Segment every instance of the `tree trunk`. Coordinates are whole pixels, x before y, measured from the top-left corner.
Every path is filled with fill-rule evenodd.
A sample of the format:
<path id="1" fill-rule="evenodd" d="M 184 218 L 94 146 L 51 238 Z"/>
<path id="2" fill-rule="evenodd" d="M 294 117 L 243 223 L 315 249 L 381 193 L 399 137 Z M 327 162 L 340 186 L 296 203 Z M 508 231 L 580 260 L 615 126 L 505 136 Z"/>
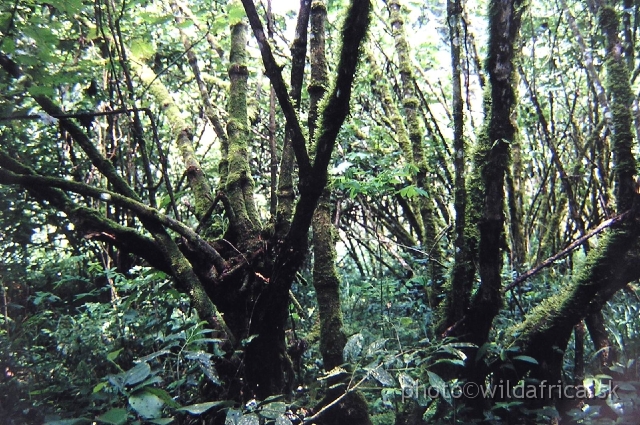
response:
<path id="1" fill-rule="evenodd" d="M 428 179 L 428 171 L 423 142 L 423 131 L 418 116 L 419 101 L 416 95 L 413 67 L 402 15 L 400 11 L 401 7 L 399 0 L 390 0 L 388 4 L 391 25 L 395 42 L 396 52 L 398 56 L 402 88 L 402 101 L 408 135 L 412 151 L 413 163 L 417 170 L 415 180 L 417 187 L 429 192 L 429 198 L 419 197 L 416 202 L 417 210 L 416 216 L 421 224 L 421 230 L 419 239 L 423 248 L 430 253 L 429 266 L 429 274 L 432 290 L 431 304 L 436 306 L 440 298 L 435 296 L 439 294 L 441 285 L 443 284 L 442 253 L 438 243 L 437 234 L 437 223 L 433 198 L 435 198 L 433 191 L 427 183 Z"/>
<path id="2" fill-rule="evenodd" d="M 519 33 L 523 4 L 517 0 L 497 0 L 489 2 L 489 48 L 487 66 L 489 77 L 489 92 L 485 102 L 485 126 L 479 135 L 474 156 L 474 176 L 467 191 L 481 193 L 481 200 L 473 196 L 470 200 L 471 215 L 479 219 L 477 223 L 470 222 L 469 225 L 477 224 L 479 232 L 478 259 L 478 267 L 481 283 L 465 316 L 455 325 L 450 334 L 458 336 L 479 346 L 486 342 L 493 320 L 502 306 L 501 273 L 503 259 L 502 250 L 504 243 L 504 204 L 505 200 L 504 183 L 510 160 L 510 145 L 516 136 L 516 129 L 513 115 L 516 104 L 515 91 L 515 71 L 514 64 L 516 40 Z M 466 283 L 460 288 L 468 288 L 470 284 Z"/>
<path id="3" fill-rule="evenodd" d="M 455 171 L 454 194 L 455 224 L 454 253 L 454 266 L 451 281 L 451 289 L 444 306 L 444 317 L 438 327 L 441 332 L 448 327 L 462 319 L 469 305 L 469 300 L 475 272 L 473 257 L 474 250 L 474 243 L 470 238 L 466 230 L 467 222 L 467 193 L 465 185 L 466 157 L 466 150 L 463 131 L 464 127 L 463 105 L 461 79 L 461 23 L 462 6 L 459 0 L 448 0 L 447 5 L 447 13 L 451 53 L 453 109 L 454 125 L 454 167 Z"/>
<path id="4" fill-rule="evenodd" d="M 320 321 L 320 350 L 325 371 L 330 371 L 344 363 L 343 351 L 347 340 L 343 327 L 340 293 L 340 281 L 336 268 L 336 254 L 335 249 L 336 237 L 331 218 L 330 188 L 325 188 L 320 198 L 313 220 L 313 284 L 316 291 Z M 311 80 L 309 86 L 315 88 L 310 91 L 309 126 L 311 141 L 314 136 L 318 105 L 325 93 L 325 88 L 328 84 L 325 48 L 325 37 L 326 7 L 323 1 L 315 0 L 312 5 L 311 16 L 311 36 L 310 46 Z M 330 425 L 371 425 L 366 400 L 357 390 L 346 395 L 341 402 L 328 408 L 326 412 L 317 419 L 316 423 Z M 315 410 L 319 410 L 343 396 L 347 388 L 343 386 L 334 386 L 337 382 L 328 382 L 329 390 Z"/>

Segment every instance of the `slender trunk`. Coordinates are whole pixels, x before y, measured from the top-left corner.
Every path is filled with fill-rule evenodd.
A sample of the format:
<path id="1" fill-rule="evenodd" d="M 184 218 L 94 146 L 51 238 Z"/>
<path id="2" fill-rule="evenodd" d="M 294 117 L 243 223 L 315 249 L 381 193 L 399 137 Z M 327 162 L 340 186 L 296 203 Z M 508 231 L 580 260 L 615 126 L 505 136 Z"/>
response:
<path id="1" fill-rule="evenodd" d="M 438 293 L 443 282 L 442 253 L 437 240 L 435 209 L 433 204 L 434 194 L 428 184 L 428 170 L 423 143 L 423 131 L 418 116 L 419 99 L 416 95 L 415 84 L 412 61 L 405 31 L 403 18 L 400 10 L 401 6 L 399 0 L 390 0 L 388 4 L 391 25 L 395 42 L 396 52 L 398 56 L 402 86 L 402 101 L 409 138 L 411 144 L 413 161 L 417 169 L 415 180 L 418 187 L 430 193 L 428 198 L 422 197 L 418 198 L 418 208 L 423 227 L 421 241 L 422 246 L 430 253 L 429 270 L 429 275 L 434 293 Z M 438 301 L 439 297 L 431 301 Z"/>
<path id="2" fill-rule="evenodd" d="M 598 357 L 600 361 L 600 365 L 604 368 L 609 368 L 615 363 L 617 355 L 615 350 L 610 340 L 609 335 L 605 327 L 602 311 L 598 311 L 589 315 L 585 318 L 585 322 L 596 351 L 598 352 Z"/>
<path id="3" fill-rule="evenodd" d="M 481 205 L 472 202 L 471 208 L 482 208 L 474 214 L 479 217 L 478 227 L 479 231 L 478 265 L 481 282 L 480 286 L 474 297 L 468 312 L 451 333 L 479 346 L 486 342 L 493 320 L 502 306 L 501 273 L 503 258 L 502 252 L 504 244 L 504 206 L 505 198 L 504 185 L 510 159 L 510 146 L 516 136 L 516 129 L 513 115 L 516 104 L 514 59 L 517 54 L 515 49 L 520 27 L 523 4 L 516 0 L 493 0 L 489 7 L 489 38 L 487 69 L 489 76 L 489 95 L 486 99 L 485 109 L 486 113 L 484 128 L 479 135 L 474 159 L 475 177 L 469 190 L 478 190 L 482 194 Z"/>
<path id="4" fill-rule="evenodd" d="M 335 244 L 336 240 L 335 230 L 331 218 L 330 188 L 326 187 L 319 200 L 313 219 L 313 281 L 319 309 L 320 325 L 320 352 L 322 356 L 325 370 L 329 371 L 344 363 L 343 351 L 347 340 L 343 327 L 340 293 L 340 280 L 335 266 L 336 260 Z M 311 61 L 310 99 L 309 118 L 310 139 L 313 140 L 316 128 L 316 120 L 319 103 L 324 95 L 328 83 L 325 47 L 325 37 L 326 7 L 323 0 L 314 0 L 311 11 L 311 32 L 313 36 L 310 41 Z M 330 425 L 371 425 L 367 404 L 363 396 L 357 392 L 352 392 L 345 397 L 343 402 L 331 407 L 328 413 L 322 416 L 316 423 Z M 330 382 L 331 387 L 318 407 L 319 410 L 344 394 L 346 388 L 342 386 L 335 386 L 336 382 Z"/>
<path id="5" fill-rule="evenodd" d="M 463 131 L 464 127 L 463 105 L 461 78 L 461 22 L 462 8 L 460 0 L 448 0 L 447 5 L 447 10 L 451 56 L 454 129 L 454 161 L 455 177 L 454 196 L 455 224 L 454 255 L 454 267 L 451 282 L 451 290 L 446 300 L 444 320 L 440 326 L 440 331 L 461 319 L 468 307 L 475 270 L 473 259 L 473 244 L 467 233 L 467 194 L 465 184 L 466 158 L 466 150 Z"/>
<path id="6" fill-rule="evenodd" d="M 285 137 L 283 145 L 277 191 L 277 201 L 275 221 L 275 230 L 277 237 L 282 239 L 288 231 L 294 208 L 294 161 L 295 157 L 292 143 L 291 126 L 288 122 L 285 126 Z M 308 27 L 311 5 L 311 0 L 300 0 L 300 6 L 294 39 L 292 47 L 291 94 L 296 109 L 300 109 L 303 79 L 306 60 Z"/>

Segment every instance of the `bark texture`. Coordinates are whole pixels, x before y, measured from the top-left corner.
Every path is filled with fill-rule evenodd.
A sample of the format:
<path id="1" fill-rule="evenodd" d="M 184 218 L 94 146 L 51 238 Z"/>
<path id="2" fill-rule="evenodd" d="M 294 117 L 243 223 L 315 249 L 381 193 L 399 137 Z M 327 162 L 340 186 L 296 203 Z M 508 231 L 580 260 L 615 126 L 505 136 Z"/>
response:
<path id="1" fill-rule="evenodd" d="M 470 200 L 471 217 L 468 227 L 477 225 L 479 235 L 478 254 L 478 267 L 481 283 L 464 317 L 456 325 L 451 333 L 480 346 L 486 341 L 494 318 L 498 313 L 503 303 L 501 288 L 501 272 L 503 260 L 504 230 L 505 177 L 510 163 L 510 147 L 516 136 L 514 110 L 516 103 L 515 88 L 516 84 L 515 70 L 516 50 L 523 8 L 522 2 L 515 0 L 493 0 L 489 6 L 489 51 L 486 65 L 489 78 L 488 92 L 485 98 L 485 123 L 483 129 L 479 135 L 474 155 L 474 176 L 471 178 L 467 193 L 476 192 L 482 197 L 473 196 Z M 459 284 L 460 288 L 471 288 L 471 283 Z M 462 302 L 467 295 L 461 292 Z M 474 231 L 470 229 L 470 238 Z"/>

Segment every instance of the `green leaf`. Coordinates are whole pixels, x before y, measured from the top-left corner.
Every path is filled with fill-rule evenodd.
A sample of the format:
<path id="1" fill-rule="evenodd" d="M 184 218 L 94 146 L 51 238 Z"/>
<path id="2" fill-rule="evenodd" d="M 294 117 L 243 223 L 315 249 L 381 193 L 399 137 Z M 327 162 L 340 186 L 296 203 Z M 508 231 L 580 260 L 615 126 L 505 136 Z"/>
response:
<path id="1" fill-rule="evenodd" d="M 343 352 L 345 362 L 350 362 L 355 361 L 360 354 L 363 348 L 364 338 L 362 334 L 358 333 L 350 337 L 345 346 Z"/>
<path id="2" fill-rule="evenodd" d="M 139 59 L 147 59 L 155 54 L 155 50 L 150 42 L 146 40 L 138 39 L 134 39 L 131 43 L 130 49 L 132 54 Z"/>
<path id="3" fill-rule="evenodd" d="M 83 4 L 81 0 L 53 0 L 49 3 L 57 9 L 71 16 L 75 15 L 81 11 L 83 7 Z"/>
<path id="4" fill-rule="evenodd" d="M 113 362 L 119 355 L 122 351 L 123 350 L 122 348 L 118 350 L 111 352 L 107 354 L 107 360 L 111 362 Z"/>
<path id="5" fill-rule="evenodd" d="M 369 345 L 366 352 L 366 356 L 373 356 L 381 352 L 381 351 L 385 351 L 384 348 L 385 345 L 388 340 L 387 338 L 383 338 L 375 341 Z"/>
<path id="6" fill-rule="evenodd" d="M 286 412 L 286 407 L 287 409 L 286 403 L 282 402 L 274 402 L 270 403 L 262 408 L 261 413 L 262 416 L 269 419 L 275 419 Z"/>
<path id="7" fill-rule="evenodd" d="M 514 360 L 519 360 L 525 362 L 527 362 L 533 364 L 539 364 L 537 360 L 534 358 L 529 356 L 523 355 L 519 355 L 514 357 Z"/>
<path id="8" fill-rule="evenodd" d="M 384 386 L 391 387 L 395 385 L 395 381 L 392 375 L 387 371 L 380 365 L 380 366 L 373 368 L 370 372 L 373 377 Z"/>
<path id="9" fill-rule="evenodd" d="M 286 416 L 285 415 L 281 415 L 276 418 L 276 420 L 275 425 L 292 425 L 292 423 L 290 419 Z"/>
<path id="10" fill-rule="evenodd" d="M 427 423 L 431 423 L 437 412 L 438 403 L 434 401 L 435 402 L 431 402 L 429 406 L 426 410 L 422 417 L 423 421 Z"/>
<path id="11" fill-rule="evenodd" d="M 139 358 L 138 361 L 142 362 L 146 362 L 162 355 L 169 354 L 171 353 L 170 350 L 162 349 L 164 350 L 157 351 L 146 356 Z"/>
<path id="12" fill-rule="evenodd" d="M 229 6 L 228 15 L 229 25 L 232 26 L 237 24 L 244 18 L 245 14 L 244 9 L 242 5 L 239 1 L 232 1 Z"/>
<path id="13" fill-rule="evenodd" d="M 427 371 L 430 386 L 434 388 L 438 391 L 439 395 L 443 397 L 451 405 L 451 397 L 447 390 L 446 382 L 438 375 L 430 371 Z"/>
<path id="14" fill-rule="evenodd" d="M 242 416 L 242 412 L 236 409 L 229 409 L 226 416 L 225 421 L 225 425 L 236 425 L 240 422 L 239 421 Z"/>
<path id="15" fill-rule="evenodd" d="M 150 392 L 146 391 L 142 391 L 129 396 L 129 404 L 142 418 L 151 419 L 158 418 L 162 412 L 162 408 L 165 404 L 161 398 Z"/>
<path id="16" fill-rule="evenodd" d="M 128 415 L 127 410 L 122 408 L 113 408 L 108 411 L 102 415 L 96 418 L 97 421 L 109 424 L 117 425 L 121 425 L 127 422 Z"/>
<path id="17" fill-rule="evenodd" d="M 465 366 L 465 362 L 459 359 L 440 359 L 436 361 L 430 366 L 433 366 L 437 364 L 449 364 L 462 367 Z"/>
<path id="18" fill-rule="evenodd" d="M 171 423 L 176 419 L 172 418 L 156 418 L 158 419 L 154 419 L 148 420 L 148 422 L 159 425 L 166 425 Z"/>
<path id="19" fill-rule="evenodd" d="M 216 401 L 214 402 L 210 402 L 195 404 L 176 409 L 178 411 L 185 411 L 193 415 L 199 415 L 209 410 L 214 407 L 221 406 L 226 406 L 230 404 L 230 401 Z"/>
<path id="20" fill-rule="evenodd" d="M 151 385 L 158 383 L 162 383 L 162 379 L 158 376 L 154 376 L 150 378 L 135 386 L 135 387 L 130 391 L 135 392 L 146 387 L 151 388 L 152 388 Z"/>
<path id="21" fill-rule="evenodd" d="M 151 371 L 150 366 L 145 362 L 141 362 L 125 373 L 124 381 L 124 385 L 133 385 L 138 383 L 142 381 L 148 377 Z"/>
<path id="22" fill-rule="evenodd" d="M 256 414 L 252 413 L 247 415 L 242 416 L 238 422 L 236 423 L 239 425 L 260 425 L 259 417 Z"/>
<path id="23" fill-rule="evenodd" d="M 168 406 L 174 408 L 179 408 L 182 406 L 172 398 L 170 394 L 163 389 L 159 388 L 152 387 L 148 387 L 144 389 L 147 392 L 153 394 L 157 396 Z"/>
<path id="24" fill-rule="evenodd" d="M 401 326 L 406 327 L 410 326 L 413 322 L 413 319 L 409 317 L 402 317 L 401 319 L 400 317 L 400 322 Z"/>
<path id="25" fill-rule="evenodd" d="M 107 383 L 105 382 L 100 382 L 93 388 L 92 393 L 94 394 L 100 391 L 105 387 Z"/>
<path id="26" fill-rule="evenodd" d="M 410 376 L 404 373 L 401 373 L 398 378 L 399 380 L 400 386 L 403 392 L 407 392 L 407 389 L 411 389 L 413 392 L 413 389 L 417 388 L 418 385 L 416 381 Z"/>

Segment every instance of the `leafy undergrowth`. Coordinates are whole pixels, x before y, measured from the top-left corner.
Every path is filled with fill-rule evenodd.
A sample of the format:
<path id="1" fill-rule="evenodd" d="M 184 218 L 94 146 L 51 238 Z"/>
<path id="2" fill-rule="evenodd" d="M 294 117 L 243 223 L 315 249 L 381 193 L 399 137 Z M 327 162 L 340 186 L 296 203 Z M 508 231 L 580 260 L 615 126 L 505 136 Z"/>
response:
<path id="1" fill-rule="evenodd" d="M 310 306 L 305 313 L 293 309 L 291 318 L 298 332 L 289 331 L 289 340 L 304 339 L 309 345 L 298 365 L 298 386 L 293 395 L 282 395 L 263 400 L 247 400 L 242 406 L 227 399 L 228 384 L 220 378 L 217 370 L 226 360 L 221 341 L 195 317 L 186 297 L 174 289 L 164 274 L 137 267 L 127 276 L 89 264 L 82 273 L 77 270 L 84 258 L 72 258 L 54 267 L 46 261 L 31 283 L 34 290 L 27 302 L 0 331 L 2 378 L 0 382 L 0 413 L 6 424 L 164 424 L 221 423 L 232 425 L 286 424 L 311 423 L 325 412 L 312 410 L 322 398 L 328 385 L 341 385 L 345 392 L 360 391 L 368 400 L 373 424 L 410 423 L 450 424 L 461 423 L 515 423 L 547 423 L 562 416 L 562 423 L 591 424 L 635 424 L 640 413 L 640 383 L 636 352 L 631 344 L 637 332 L 632 310 L 624 310 L 625 300 L 617 300 L 613 333 L 620 341 L 629 340 L 609 375 L 599 374 L 594 366 L 599 353 L 590 353 L 592 374 L 583 380 L 590 392 L 582 399 L 569 404 L 562 415 L 553 407 L 532 407 L 519 397 L 487 398 L 480 417 L 470 400 L 466 381 L 455 379 L 471 364 L 480 364 L 491 372 L 482 390 L 487 391 L 499 384 L 490 378 L 524 363 L 536 363 L 535 359 L 520 355 L 517 348 L 505 348 L 495 343 L 479 347 L 449 339 L 432 338 L 427 324 L 434 319 L 413 279 L 402 286 L 390 280 L 380 285 L 359 284 L 343 294 L 348 325 L 361 331 L 352 334 L 344 350 L 345 365 L 323 374 L 317 343 L 317 312 Z M 66 303 L 60 295 L 71 286 L 76 290 L 83 285 L 94 289 L 76 295 Z M 305 307 L 313 304 L 313 292 L 297 287 L 297 297 Z M 385 291 L 396 302 L 369 302 Z M 613 383 L 616 391 L 602 383 Z"/>

